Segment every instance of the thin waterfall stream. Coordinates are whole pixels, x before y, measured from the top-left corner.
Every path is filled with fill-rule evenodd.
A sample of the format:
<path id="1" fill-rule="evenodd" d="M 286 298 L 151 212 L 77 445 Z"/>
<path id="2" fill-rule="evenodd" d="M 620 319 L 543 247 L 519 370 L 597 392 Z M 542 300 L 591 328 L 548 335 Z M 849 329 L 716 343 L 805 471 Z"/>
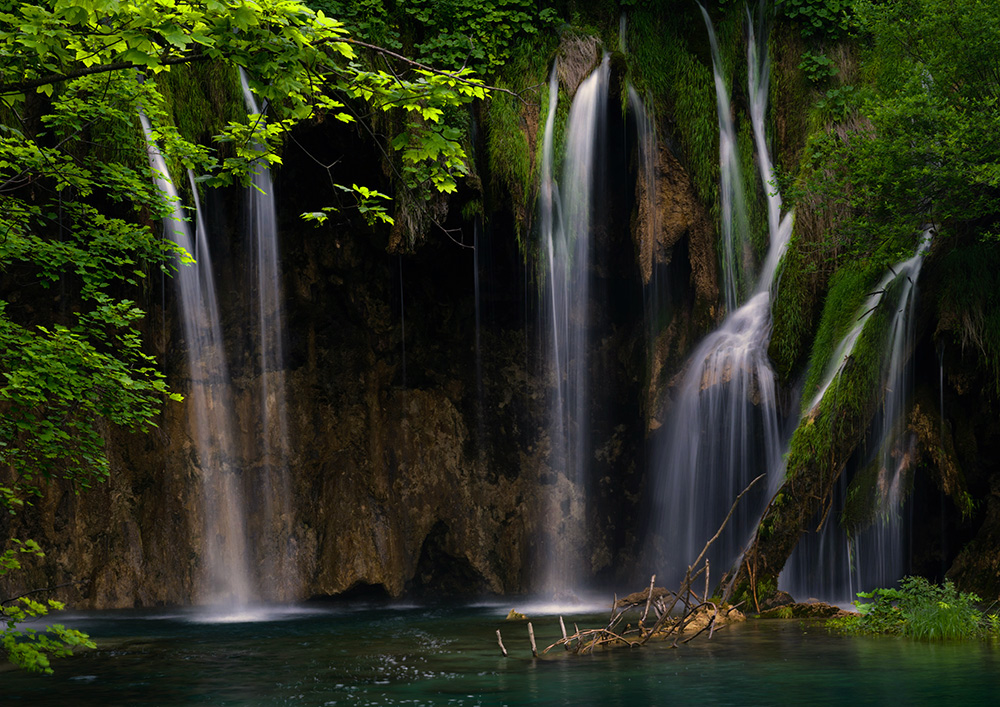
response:
<path id="1" fill-rule="evenodd" d="M 604 139 L 610 66 L 609 55 L 605 55 L 599 67 L 579 85 L 567 118 L 562 178 L 557 182 L 554 174 L 554 130 L 559 88 L 558 74 L 554 66 L 549 83 L 549 105 L 543 141 L 540 206 L 540 251 L 543 255 L 544 281 L 542 332 L 546 332 L 545 355 L 552 381 L 549 428 L 550 468 L 560 476 L 554 492 L 549 494 L 544 532 L 546 548 L 540 561 L 543 569 L 542 589 L 557 595 L 569 593 L 581 586 L 584 575 L 586 489 L 589 460 L 589 395 L 588 348 L 590 264 L 593 221 L 595 176 L 599 171 L 599 141 Z"/>
<path id="2" fill-rule="evenodd" d="M 739 157 L 737 134 L 733 119 L 729 88 L 725 78 L 717 40 L 711 20 L 705 8 L 699 5 L 709 34 L 713 67 L 714 84 L 716 91 L 720 154 L 720 181 L 719 188 L 721 215 L 722 286 L 726 312 L 731 313 L 744 301 L 749 285 L 751 269 L 749 222 Z M 763 121 L 763 113 L 753 113 L 752 119 Z M 762 99 L 766 105 L 766 89 Z M 763 125 L 760 130 L 763 137 Z"/>
<path id="3" fill-rule="evenodd" d="M 243 488 L 235 465 L 236 445 L 232 383 L 223 340 L 209 244 L 194 179 L 190 182 L 195 203 L 193 234 L 169 173 L 165 160 L 153 141 L 151 127 L 145 115 L 139 115 L 156 184 L 173 206 L 173 217 L 164 220 L 164 233 L 191 254 L 198 253 L 198 262 L 192 265 L 182 264 L 174 280 L 178 289 L 178 302 L 188 366 L 189 388 L 184 392 L 189 413 L 189 431 L 193 444 L 192 463 L 201 480 L 201 573 L 196 599 L 218 611 L 227 612 L 247 605 L 256 595 L 246 544 L 246 523 Z"/>
<path id="4" fill-rule="evenodd" d="M 274 186 L 270 170 L 265 163 L 257 161 L 250 185 L 246 189 L 247 210 L 246 227 L 251 294 L 249 304 L 257 328 L 251 327 L 258 361 L 257 419 L 247 429 L 253 430 L 251 443 L 259 444 L 261 468 L 255 483 L 256 499 L 263 512 L 255 550 L 260 567 L 262 597 L 271 600 L 290 600 L 298 597 L 299 569 L 296 560 L 291 484 L 289 477 L 289 437 L 284 349 L 284 331 L 281 276 L 279 266 L 280 252 Z M 245 73 L 241 70 L 240 78 L 247 110 L 251 118 L 261 115 L 262 110 L 248 84 Z"/>

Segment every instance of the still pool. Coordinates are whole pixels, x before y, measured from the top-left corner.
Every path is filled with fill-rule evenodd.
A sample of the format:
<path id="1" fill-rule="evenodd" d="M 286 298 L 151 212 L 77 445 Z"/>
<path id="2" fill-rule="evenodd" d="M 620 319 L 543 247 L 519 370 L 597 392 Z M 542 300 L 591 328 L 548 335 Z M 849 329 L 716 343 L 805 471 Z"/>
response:
<path id="1" fill-rule="evenodd" d="M 33 676 L 0 667 L 0 704 L 20 705 L 518 705 L 833 704 L 996 704 L 1000 697 L 1000 646 L 981 643 L 922 643 L 893 638 L 852 638 L 830 635 L 819 622 L 753 621 L 719 630 L 710 641 L 703 636 L 677 650 L 661 646 L 610 650 L 587 656 L 571 656 L 558 647 L 540 659 L 531 658 L 525 622 L 504 622 L 509 605 L 464 607 L 357 606 L 334 608 L 293 608 L 218 617 L 187 610 L 168 613 L 105 612 L 62 616 L 64 623 L 89 632 L 99 648 L 56 663 L 54 676 Z M 539 649 L 555 641 L 560 632 L 557 615 L 533 615 Z M 595 627 L 606 621 L 607 615 L 565 615 L 567 626 Z M 500 628 L 510 655 L 501 657 L 494 632 Z"/>

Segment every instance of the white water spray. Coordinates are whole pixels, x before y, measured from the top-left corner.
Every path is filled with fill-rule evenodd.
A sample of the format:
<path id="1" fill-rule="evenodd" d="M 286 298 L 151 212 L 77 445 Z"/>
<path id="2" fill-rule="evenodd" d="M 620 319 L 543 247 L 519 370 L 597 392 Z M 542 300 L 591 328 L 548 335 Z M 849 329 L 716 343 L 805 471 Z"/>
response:
<path id="1" fill-rule="evenodd" d="M 546 551 L 541 561 L 544 569 L 543 588 L 558 594 L 578 589 L 584 575 L 583 559 L 586 531 L 585 489 L 589 464 L 589 382 L 587 351 L 590 266 L 595 175 L 600 169 L 597 158 L 599 143 L 603 136 L 610 70 L 607 54 L 598 68 L 578 88 L 567 120 L 565 156 L 561 181 L 557 184 L 553 171 L 555 113 L 558 103 L 558 78 L 554 67 L 549 84 L 549 110 L 544 131 L 540 203 L 540 249 L 545 259 L 544 330 L 548 332 L 546 356 L 553 382 L 549 422 L 550 466 L 561 478 L 556 480 L 554 492 L 549 494 L 546 526 L 543 530 Z"/>
<path id="2" fill-rule="evenodd" d="M 251 185 L 247 189 L 247 242 L 250 255 L 249 271 L 254 290 L 249 303 L 257 324 L 254 346 L 257 350 L 258 368 L 258 420 L 254 423 L 251 443 L 259 443 L 262 469 L 256 483 L 257 500 L 263 512 L 255 549 L 260 566 L 262 592 L 271 600 L 289 600 L 298 598 L 300 579 L 295 547 L 294 520 L 289 474 L 289 438 L 284 357 L 284 330 L 279 261 L 280 253 L 273 181 L 268 166 L 261 161 L 256 163 Z M 243 72 L 239 71 L 247 111 L 252 116 L 259 116 L 261 110 Z"/>
<path id="3" fill-rule="evenodd" d="M 722 229 L 726 268 L 726 300 L 729 314 L 720 327 L 701 342 L 689 358 L 680 383 L 675 386 L 672 407 L 655 456 L 657 504 L 656 533 L 668 583 L 678 579 L 722 522 L 734 498 L 760 473 L 769 472 L 772 489 L 781 473 L 782 438 L 775 377 L 767 353 L 771 330 L 770 309 L 774 276 L 791 236 L 793 214 L 781 215 L 781 200 L 771 185 L 772 173 L 764 129 L 767 89 L 767 55 L 757 49 L 752 28 L 749 35 L 751 114 L 761 175 L 769 198 L 769 249 L 753 292 L 738 310 L 732 306 L 738 301 L 737 274 L 733 258 L 747 241 L 747 219 L 738 169 L 739 162 L 728 99 L 711 22 L 704 13 L 712 44 L 720 126 L 720 162 L 722 166 Z M 708 555 L 714 567 L 728 567 L 737 557 L 767 498 L 762 487 L 742 502 Z"/>
<path id="4" fill-rule="evenodd" d="M 815 596 L 843 602 L 852 602 L 857 592 L 895 584 L 907 571 L 907 521 L 904 504 L 915 441 L 905 422 L 912 385 L 911 359 L 915 336 L 914 329 L 917 282 L 926 253 L 931 243 L 932 232 L 929 227 L 923 233 L 914 256 L 891 267 L 859 309 L 854 326 L 845 335 L 832 355 L 822 384 L 803 411 L 803 416 L 812 415 L 844 368 L 875 310 L 881 307 L 891 307 L 892 316 L 888 326 L 883 356 L 882 402 L 872 427 L 874 434 L 868 447 L 870 451 L 862 473 L 871 478 L 868 503 L 872 516 L 869 526 L 849 536 L 836 520 L 848 494 L 847 477 L 843 474 L 830 516 L 819 535 L 806 536 L 797 546 L 780 577 L 780 586 L 793 594 Z"/>
<path id="5" fill-rule="evenodd" d="M 201 577 L 197 600 L 218 610 L 229 611 L 245 606 L 255 595 L 248 559 L 242 485 L 234 464 L 236 448 L 232 415 L 233 399 L 221 328 L 209 246 L 193 177 L 189 176 L 195 201 L 195 230 L 192 234 L 163 157 L 153 142 L 150 125 L 145 115 L 139 115 L 156 184 L 173 207 L 173 217 L 164 219 L 165 235 L 199 259 L 194 266 L 181 265 L 175 279 L 179 292 L 179 309 L 189 372 L 189 388 L 184 391 L 188 410 L 189 431 L 193 442 L 192 464 L 202 481 L 202 536 Z"/>

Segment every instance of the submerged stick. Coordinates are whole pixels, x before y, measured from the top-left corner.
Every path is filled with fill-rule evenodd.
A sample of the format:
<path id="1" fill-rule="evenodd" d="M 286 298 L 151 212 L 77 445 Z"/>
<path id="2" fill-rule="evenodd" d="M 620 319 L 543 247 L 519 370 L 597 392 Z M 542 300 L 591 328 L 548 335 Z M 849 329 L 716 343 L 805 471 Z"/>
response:
<path id="1" fill-rule="evenodd" d="M 728 514 L 713 537 L 706 543 L 696 560 L 689 566 L 677 596 L 667 609 L 664 614 L 656 623 L 651 631 L 641 640 L 640 645 L 645 644 L 654 633 L 659 630 L 673 609 L 681 595 L 686 591 L 690 598 L 692 581 L 703 571 L 707 571 L 707 565 L 692 576 L 691 572 L 701 561 L 710 547 L 719 537 L 728 523 L 742 497 L 759 481 L 767 475 L 761 474 L 750 482 L 735 499 Z M 673 627 L 670 632 L 682 630 L 685 623 L 686 614 L 678 624 Z M 690 605 L 685 601 L 688 611 L 692 611 Z"/>
<path id="2" fill-rule="evenodd" d="M 563 618 L 560 614 L 559 621 L 563 638 L 562 639 L 567 642 L 563 645 L 568 652 L 569 648 L 566 628 L 564 622 Z"/>
<path id="3" fill-rule="evenodd" d="M 531 649 L 533 657 L 537 657 L 537 650 L 536 643 L 534 635 L 532 623 L 528 621 L 527 627 L 530 641 Z"/>
<path id="4" fill-rule="evenodd" d="M 503 643 L 500 630 L 497 628 L 496 632 L 498 643 L 504 657 L 507 657 L 508 653 Z"/>
<path id="5" fill-rule="evenodd" d="M 647 617 L 653 595 L 653 591 L 655 583 L 656 575 L 652 574 L 651 580 L 646 603 L 643 615 L 640 621 L 640 626 L 643 625 Z"/>

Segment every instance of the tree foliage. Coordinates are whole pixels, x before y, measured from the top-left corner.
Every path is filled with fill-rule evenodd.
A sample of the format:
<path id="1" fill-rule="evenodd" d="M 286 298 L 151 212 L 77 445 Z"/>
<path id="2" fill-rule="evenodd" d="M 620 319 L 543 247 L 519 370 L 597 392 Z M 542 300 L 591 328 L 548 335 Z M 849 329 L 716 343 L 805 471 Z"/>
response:
<path id="1" fill-rule="evenodd" d="M 391 7 L 377 0 L 308 0 L 309 5 L 343 19 L 348 28 L 357 35 L 395 48 L 408 50 L 420 61 L 440 66 L 469 66 L 487 75 L 494 75 L 511 60 L 515 45 L 556 26 L 558 15 L 553 2 L 535 2 L 531 0 L 404 0 Z"/>
<path id="2" fill-rule="evenodd" d="M 50 610 L 57 611 L 65 608 L 61 602 L 49 599 L 44 602 L 36 601 L 26 594 L 16 598 L 4 601 L 0 606 L 0 621 L 5 625 L 0 634 L 0 646 L 12 662 L 32 672 L 52 673 L 50 657 L 67 657 L 76 646 L 92 648 L 96 645 L 82 632 L 57 624 L 51 624 L 43 633 L 31 628 L 19 628 L 18 625 L 30 619 L 44 617 Z M 18 555 L 44 556 L 36 542 L 12 540 L 12 546 L 0 554 L 0 577 L 21 567 Z"/>
<path id="3" fill-rule="evenodd" d="M 350 102 L 365 104 L 378 111 L 399 111 L 410 117 L 405 133 L 394 141 L 413 183 L 441 191 L 455 190 L 455 179 L 466 171 L 466 155 L 443 118 L 445 110 L 486 96 L 486 89 L 465 69 L 448 72 L 424 68 L 401 75 L 360 66 L 352 40 L 340 23 L 293 0 L 0 0 L 0 507 L 12 514 L 24 509 L 46 479 L 63 478 L 79 491 L 110 473 L 103 440 L 107 424 L 140 431 L 153 427 L 165 399 L 174 398 L 141 337 L 142 301 L 151 273 L 191 264 L 190 256 L 151 227 L 173 209 L 153 183 L 137 116 L 143 111 L 154 127 L 152 135 L 176 166 L 193 170 L 208 186 L 248 181 L 260 163 L 279 164 L 278 143 L 297 122 L 322 114 L 351 123 Z M 205 61 L 245 70 L 251 90 L 265 102 L 264 114 L 229 122 L 210 146 L 191 142 L 172 123 L 157 78 L 177 67 Z M 16 628 L 20 622 L 60 607 L 23 598 L 3 608 L 5 624 L 0 643 L 11 660 L 30 669 L 49 671 L 48 656 L 64 655 L 75 646 L 89 644 L 82 634 L 54 626 L 44 635 Z M 22 557 L 42 555 L 36 543 L 13 541 L 0 557 L 0 576 L 18 571 Z M 355 185 L 350 190 L 365 218 L 388 220 L 380 192 Z"/>
<path id="4" fill-rule="evenodd" d="M 856 216 L 839 238 L 851 246 L 846 252 L 876 256 L 886 264 L 909 250 L 914 235 L 924 223 L 938 223 L 951 230 L 963 224 L 974 224 L 983 234 L 997 233 L 1000 213 L 1000 39 L 1000 3 L 996 0 L 895 0 L 877 3 L 860 0 L 854 3 L 854 16 L 862 44 L 866 83 L 863 88 L 844 86 L 827 92 L 823 106 L 828 118 L 840 126 L 813 143 L 811 158 L 818 167 L 811 188 L 833 202 L 846 203 Z"/>

